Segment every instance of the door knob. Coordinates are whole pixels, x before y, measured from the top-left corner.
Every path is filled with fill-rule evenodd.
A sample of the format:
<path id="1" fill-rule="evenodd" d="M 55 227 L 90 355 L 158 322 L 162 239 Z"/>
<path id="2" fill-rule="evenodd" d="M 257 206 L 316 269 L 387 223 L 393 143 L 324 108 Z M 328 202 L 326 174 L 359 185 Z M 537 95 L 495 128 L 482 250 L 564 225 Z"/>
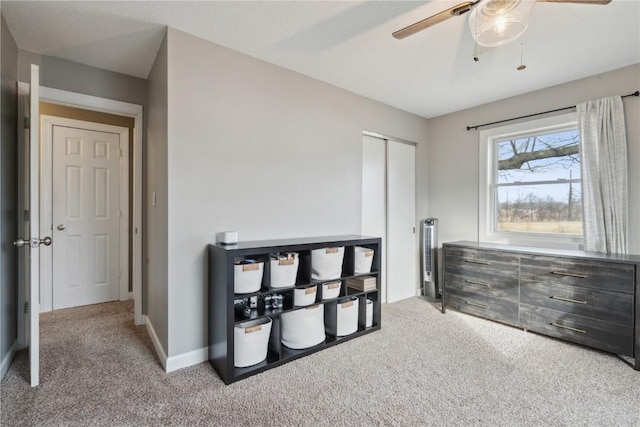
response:
<path id="1" fill-rule="evenodd" d="M 14 246 L 20 248 L 25 246 L 29 246 L 33 248 L 36 248 L 42 244 L 49 247 L 52 243 L 52 238 L 47 236 L 47 237 L 41 239 L 39 238 L 32 238 L 26 239 L 20 238 L 13 242 Z"/>
<path id="2" fill-rule="evenodd" d="M 67 227 L 63 224 L 59 224 L 57 227 L 57 229 L 61 231 L 65 229 Z"/>
<path id="3" fill-rule="evenodd" d="M 29 239 L 26 240 L 22 238 L 18 238 L 17 240 L 13 242 L 13 245 L 19 248 L 23 247 L 29 243 Z"/>
<path id="4" fill-rule="evenodd" d="M 44 244 L 45 246 L 49 246 L 52 244 L 52 240 L 50 236 L 49 238 L 47 235 L 47 237 L 40 239 L 33 239 L 32 246 L 35 247 L 39 245 Z"/>

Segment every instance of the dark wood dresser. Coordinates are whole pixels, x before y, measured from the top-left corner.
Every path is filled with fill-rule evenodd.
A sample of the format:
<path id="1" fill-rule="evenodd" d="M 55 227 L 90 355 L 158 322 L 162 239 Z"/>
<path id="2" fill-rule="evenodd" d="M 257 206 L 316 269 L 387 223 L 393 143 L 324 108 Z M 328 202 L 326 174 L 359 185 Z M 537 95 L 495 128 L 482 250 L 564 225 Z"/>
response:
<path id="1" fill-rule="evenodd" d="M 628 255 L 611 255 L 565 250 L 558 250 L 466 241 L 443 243 L 444 278 L 442 311 L 449 308 L 557 338 L 609 352 L 634 358 L 634 369 L 640 370 L 640 280 L 639 276 L 640 256 Z"/>

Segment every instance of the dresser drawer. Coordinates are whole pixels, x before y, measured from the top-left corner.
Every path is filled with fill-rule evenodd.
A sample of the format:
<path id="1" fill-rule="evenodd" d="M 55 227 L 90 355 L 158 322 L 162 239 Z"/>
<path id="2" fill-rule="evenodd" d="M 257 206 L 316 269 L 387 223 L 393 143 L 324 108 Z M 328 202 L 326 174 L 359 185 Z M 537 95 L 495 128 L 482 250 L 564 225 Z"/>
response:
<path id="1" fill-rule="evenodd" d="M 479 250 L 467 248 L 453 248 L 447 247 L 445 255 L 445 288 L 447 292 L 453 289 L 490 296 L 517 300 L 518 294 L 518 284 L 519 264 L 518 257 L 511 254 L 493 251 Z"/>
<path id="2" fill-rule="evenodd" d="M 517 277 L 519 269 L 519 255 L 517 254 L 489 250 L 459 247 L 445 247 L 445 255 L 447 267 L 451 267 L 462 270 L 466 270 L 475 272 L 480 271 L 498 275 L 506 273 L 510 274 L 513 273 Z"/>
<path id="3" fill-rule="evenodd" d="M 520 288 L 520 302 L 528 305 L 552 309 L 560 312 L 592 318 L 603 321 L 633 327 L 633 320 L 634 300 L 632 295 L 606 291 L 577 286 L 540 282 L 522 282 Z"/>
<path id="4" fill-rule="evenodd" d="M 597 289 L 634 295 L 634 280 L 635 269 L 633 265 L 577 259 L 551 257 L 531 255 L 523 255 L 520 260 L 520 275 L 521 283 L 553 283 Z"/>
<path id="5" fill-rule="evenodd" d="M 453 289 L 500 298 L 509 299 L 517 303 L 518 298 L 518 278 L 517 274 L 507 274 L 501 275 L 491 272 L 487 272 L 483 270 L 474 272 L 459 270 L 455 267 L 447 265 L 445 275 L 445 288 L 447 293 Z"/>
<path id="6" fill-rule="evenodd" d="M 455 310 L 494 320 L 512 325 L 517 326 L 518 322 L 518 303 L 513 301 L 466 292 L 455 289 L 446 289 L 445 302 L 446 306 Z"/>
<path id="7" fill-rule="evenodd" d="M 616 324 L 541 307 L 536 307 L 525 304 L 520 304 L 520 327 L 554 337 L 621 355 L 633 356 L 633 327 Z"/>

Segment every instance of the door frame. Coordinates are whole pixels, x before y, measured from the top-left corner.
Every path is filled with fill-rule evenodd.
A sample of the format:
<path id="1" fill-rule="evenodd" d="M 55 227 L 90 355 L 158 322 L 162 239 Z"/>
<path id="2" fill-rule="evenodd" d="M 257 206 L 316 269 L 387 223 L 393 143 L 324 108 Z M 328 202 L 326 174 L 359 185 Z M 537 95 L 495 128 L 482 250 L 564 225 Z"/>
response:
<path id="1" fill-rule="evenodd" d="M 130 177 L 133 181 L 133 194 L 132 219 L 133 229 L 131 235 L 133 240 L 131 257 L 132 273 L 132 284 L 134 303 L 134 325 L 144 325 L 145 321 L 142 312 L 142 140 L 143 118 L 143 105 L 136 104 L 88 95 L 52 88 L 40 86 L 40 101 L 66 106 L 118 115 L 134 118 L 134 124 L 133 141 L 129 141 L 133 148 L 133 169 Z M 29 83 L 19 82 L 19 88 L 28 90 Z"/>
<path id="2" fill-rule="evenodd" d="M 421 288 L 419 266 L 419 239 L 416 233 L 418 229 L 418 199 L 417 170 L 418 155 L 417 157 L 418 144 L 398 137 L 384 135 L 379 133 L 366 130 L 362 130 L 362 136 L 366 136 L 380 140 L 384 145 L 385 158 L 384 175 L 385 185 L 384 189 L 385 195 L 385 237 L 382 243 L 384 248 L 385 264 L 388 258 L 387 244 L 388 236 L 388 169 L 388 146 L 389 142 L 393 142 L 413 146 L 416 150 L 414 156 L 415 178 L 414 199 L 414 237 L 414 256 L 416 266 L 414 274 L 414 286 L 417 285 L 415 292 L 415 296 L 420 296 Z M 381 291 L 382 303 L 387 303 L 388 282 L 385 279 Z M 388 275 L 388 269 L 385 269 L 384 274 Z M 362 211 L 361 216 L 366 215 Z"/>
<path id="3" fill-rule="evenodd" d="M 19 229 L 16 237 L 21 236 L 29 231 L 25 229 L 25 224 L 27 217 L 29 195 L 28 182 L 25 172 L 28 168 L 29 160 L 26 154 L 29 142 L 29 131 L 25 125 L 25 120 L 27 116 L 26 110 L 28 103 L 30 84 L 18 82 L 18 155 L 20 164 L 18 170 L 18 192 L 22 193 L 18 198 Z M 18 281 L 19 285 L 18 290 L 18 305 L 17 309 L 18 315 L 17 323 L 18 349 L 28 348 L 29 344 L 29 321 L 25 318 L 26 312 L 26 305 L 29 298 L 28 289 L 29 284 L 27 280 L 29 276 L 25 259 L 29 254 L 25 252 L 24 254 L 19 254 L 18 263 Z"/>
<path id="4" fill-rule="evenodd" d="M 41 126 L 40 145 L 41 158 L 40 167 L 41 172 L 40 215 L 41 235 L 48 235 L 49 232 L 53 233 L 53 130 L 54 126 L 59 126 L 119 134 L 119 156 L 120 180 L 119 207 L 120 211 L 119 222 L 119 263 L 118 292 L 119 300 L 130 300 L 128 281 L 129 277 L 129 244 L 130 240 L 129 219 L 129 146 L 129 129 L 125 127 L 46 115 L 40 115 Z M 53 309 L 53 245 L 41 253 L 40 262 L 41 271 L 40 290 L 40 307 L 42 313 Z"/>

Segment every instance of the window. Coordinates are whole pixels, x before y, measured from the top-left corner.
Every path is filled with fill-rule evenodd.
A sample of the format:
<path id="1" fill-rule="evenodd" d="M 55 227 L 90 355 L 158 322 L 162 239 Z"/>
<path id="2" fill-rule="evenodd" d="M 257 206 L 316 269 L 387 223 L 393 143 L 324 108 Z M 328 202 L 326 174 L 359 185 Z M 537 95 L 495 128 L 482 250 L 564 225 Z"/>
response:
<path id="1" fill-rule="evenodd" d="M 480 240 L 571 248 L 579 248 L 582 241 L 582 210 L 579 139 L 575 113 L 486 130 L 480 132 Z"/>

